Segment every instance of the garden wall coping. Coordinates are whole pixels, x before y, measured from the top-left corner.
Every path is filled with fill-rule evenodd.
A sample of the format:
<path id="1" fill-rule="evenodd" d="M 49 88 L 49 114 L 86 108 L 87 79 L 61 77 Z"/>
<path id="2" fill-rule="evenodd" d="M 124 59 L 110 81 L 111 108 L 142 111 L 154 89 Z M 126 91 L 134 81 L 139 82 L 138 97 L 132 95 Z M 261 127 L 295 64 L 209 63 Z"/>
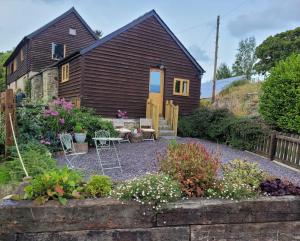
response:
<path id="1" fill-rule="evenodd" d="M 248 238 L 259 236 L 264 229 L 268 232 L 274 228 L 283 238 L 279 240 L 294 240 L 290 237 L 300 236 L 300 197 L 292 196 L 285 196 L 281 197 L 263 197 L 241 201 L 196 199 L 186 200 L 168 204 L 157 213 L 151 207 L 132 202 L 123 202 L 108 198 L 102 199 L 70 200 L 65 207 L 55 201 L 50 201 L 44 205 L 40 206 L 31 201 L 19 201 L 12 204 L 0 204 L 0 240 L 96 240 L 100 237 L 105 241 L 128 240 L 132 241 L 145 240 L 149 241 L 160 240 L 171 241 L 184 240 L 211 240 L 198 238 L 209 233 L 214 233 L 214 237 L 236 237 L 231 240 L 244 240 L 238 235 L 243 235 Z M 238 233 L 231 233 L 238 230 Z"/>

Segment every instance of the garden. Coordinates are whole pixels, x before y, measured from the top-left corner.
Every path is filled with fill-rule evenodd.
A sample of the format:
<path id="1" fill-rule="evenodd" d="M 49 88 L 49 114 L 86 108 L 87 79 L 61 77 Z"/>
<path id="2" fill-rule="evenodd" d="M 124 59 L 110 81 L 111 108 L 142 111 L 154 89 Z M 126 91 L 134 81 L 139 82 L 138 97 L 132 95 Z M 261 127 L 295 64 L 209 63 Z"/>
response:
<path id="1" fill-rule="evenodd" d="M 176 140 L 168 141 L 143 142 L 134 144 L 126 143 L 117 144 L 120 156 L 123 173 L 103 175 L 105 173 L 95 169 L 87 174 L 84 170 L 76 170 L 67 166 L 61 153 L 60 133 L 69 133 L 73 136 L 85 132 L 88 144 L 91 148 L 92 156 L 96 157 L 93 138 L 96 131 L 103 130 L 108 131 L 111 136 L 117 136 L 112 123 L 94 114 L 93 110 L 85 108 L 75 108 L 71 102 L 61 99 L 55 99 L 47 105 L 32 105 L 28 104 L 17 108 L 17 134 L 19 147 L 24 164 L 31 178 L 22 183 L 25 174 L 14 146 L 9 150 L 10 156 L 0 164 L 0 171 L 1 197 L 13 193 L 9 198 L 15 200 L 28 199 L 43 204 L 50 200 L 56 200 L 64 205 L 71 199 L 78 199 L 108 197 L 124 200 L 133 200 L 143 204 L 151 205 L 155 210 L 160 209 L 163 204 L 181 199 L 189 198 L 228 199 L 237 200 L 267 196 L 300 195 L 299 178 L 299 173 L 287 169 L 283 167 L 277 167 L 266 160 L 257 160 L 261 158 L 240 150 L 254 150 L 258 140 L 275 128 L 282 128 L 298 132 L 298 122 L 289 117 L 295 114 L 290 100 L 285 108 L 290 110 L 285 118 L 275 107 L 279 103 L 270 103 L 271 97 L 262 97 L 261 108 L 262 117 L 237 117 L 225 109 L 215 109 L 207 107 L 201 107 L 189 116 L 182 117 L 179 122 L 178 132 L 181 137 Z M 274 89 L 269 83 L 279 79 L 287 79 L 284 69 L 293 66 L 293 63 L 299 61 L 299 56 L 292 56 L 284 62 L 280 62 L 263 85 L 264 90 L 267 94 Z M 83 155 L 81 163 L 90 163 Z M 0 140 L 3 147 L 4 137 L 2 133 Z M 273 116 L 277 116 L 278 123 L 274 121 Z M 295 182 L 291 181 L 291 176 L 295 176 Z M 272 111 L 272 115 L 268 115 L 268 111 Z M 4 128 L 1 121 L 0 128 Z M 279 98 L 272 99 L 276 102 Z M 209 140 L 205 141 L 197 138 Z"/>

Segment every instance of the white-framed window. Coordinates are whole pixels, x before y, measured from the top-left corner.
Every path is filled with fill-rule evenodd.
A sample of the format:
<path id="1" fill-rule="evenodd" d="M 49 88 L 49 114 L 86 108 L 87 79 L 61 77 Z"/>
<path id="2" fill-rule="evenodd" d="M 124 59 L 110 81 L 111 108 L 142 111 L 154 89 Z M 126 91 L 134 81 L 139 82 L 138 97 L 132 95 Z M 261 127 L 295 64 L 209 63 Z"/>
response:
<path id="1" fill-rule="evenodd" d="M 59 60 L 64 58 L 65 56 L 65 54 L 66 48 L 64 44 L 56 43 L 52 43 L 52 59 L 55 60 Z"/>
<path id="2" fill-rule="evenodd" d="M 73 28 L 69 28 L 69 35 L 73 35 L 73 36 L 77 35 L 76 29 Z"/>

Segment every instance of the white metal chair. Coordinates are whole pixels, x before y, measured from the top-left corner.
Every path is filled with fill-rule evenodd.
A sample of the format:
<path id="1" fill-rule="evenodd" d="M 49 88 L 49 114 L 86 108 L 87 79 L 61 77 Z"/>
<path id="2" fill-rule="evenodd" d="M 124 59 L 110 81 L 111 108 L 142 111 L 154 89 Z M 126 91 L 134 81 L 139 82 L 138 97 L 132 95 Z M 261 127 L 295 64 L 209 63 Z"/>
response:
<path id="1" fill-rule="evenodd" d="M 120 162 L 120 160 L 118 154 L 117 149 L 113 141 L 110 140 L 110 134 L 109 132 L 104 130 L 100 130 L 95 132 L 95 137 L 94 142 L 95 140 L 95 145 L 99 163 L 103 174 L 104 174 L 104 169 L 111 169 L 120 168 L 120 169 L 122 173 L 122 168 Z M 104 167 L 104 165 L 110 165 L 112 164 L 110 160 L 106 161 L 103 160 L 103 158 L 101 158 L 101 154 L 103 156 L 106 150 L 107 151 L 108 151 L 111 150 L 115 153 L 116 157 L 116 165 L 114 166 Z M 110 158 L 112 157 L 111 153 L 108 153 L 108 158 Z M 96 139 L 99 138 L 101 139 Z"/>
<path id="2" fill-rule="evenodd" d="M 155 129 L 152 128 L 152 119 L 142 118 L 140 118 L 140 128 L 143 134 L 144 137 L 144 133 L 145 134 L 150 137 L 147 138 L 142 139 L 145 141 L 150 140 L 150 141 L 154 141 L 155 139 L 154 140 Z"/>
<path id="3" fill-rule="evenodd" d="M 85 153 L 77 152 L 75 148 L 72 135 L 67 133 L 62 133 L 64 134 L 60 134 L 60 140 L 63 150 L 65 158 L 66 159 L 68 168 L 73 169 L 81 169 L 74 165 L 73 160 L 82 155 L 87 154 Z"/>
<path id="4" fill-rule="evenodd" d="M 125 128 L 125 126 L 124 119 L 113 119 L 113 125 L 115 129 L 115 130 L 119 135 L 121 137 L 125 140 L 122 141 L 127 142 L 129 142 L 130 144 L 129 135 L 132 132 L 127 128 Z"/>

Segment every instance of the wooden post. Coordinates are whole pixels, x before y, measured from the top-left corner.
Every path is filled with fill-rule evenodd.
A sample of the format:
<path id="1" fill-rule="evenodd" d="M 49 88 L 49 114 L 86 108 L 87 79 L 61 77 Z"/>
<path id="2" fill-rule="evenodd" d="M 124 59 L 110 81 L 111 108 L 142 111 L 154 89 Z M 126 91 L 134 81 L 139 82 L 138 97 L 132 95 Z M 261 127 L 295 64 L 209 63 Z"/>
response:
<path id="1" fill-rule="evenodd" d="M 213 80 L 212 97 L 212 103 L 216 102 L 215 101 L 215 97 L 216 83 L 216 77 L 217 67 L 218 51 L 219 32 L 220 18 L 219 14 L 217 17 L 217 27 L 216 34 L 215 51 L 214 68 L 213 76 Z"/>
<path id="2" fill-rule="evenodd" d="M 146 104 L 146 118 L 151 118 L 150 109 L 150 100 L 148 97 Z"/>
<path id="3" fill-rule="evenodd" d="M 177 136 L 178 123 L 179 107 L 178 105 L 174 107 L 174 120 L 173 125 L 174 135 Z"/>
<path id="4" fill-rule="evenodd" d="M 270 138 L 270 142 L 269 157 L 270 160 L 273 161 L 276 153 L 277 140 L 276 136 L 276 132 L 272 132 Z"/>

